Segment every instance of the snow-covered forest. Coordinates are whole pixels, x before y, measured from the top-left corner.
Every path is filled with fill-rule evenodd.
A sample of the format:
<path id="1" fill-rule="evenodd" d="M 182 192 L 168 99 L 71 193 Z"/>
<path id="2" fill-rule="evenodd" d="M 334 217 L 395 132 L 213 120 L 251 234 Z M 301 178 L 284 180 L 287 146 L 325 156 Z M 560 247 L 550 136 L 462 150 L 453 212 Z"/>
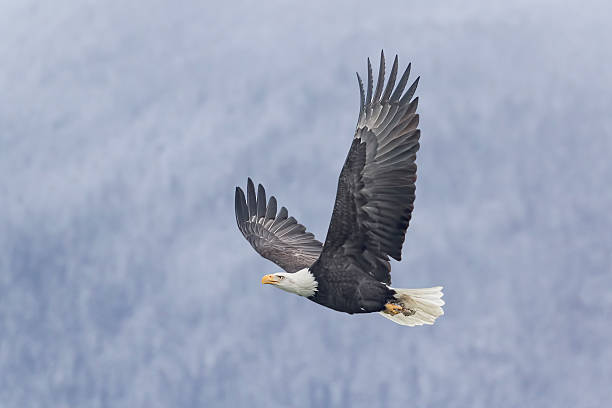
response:
<path id="1" fill-rule="evenodd" d="M 6 0 L 0 3 L 0 404 L 2 408 L 57 407 L 576 407 L 604 407 L 612 401 L 612 183 L 612 29 L 609 2 L 514 1 L 372 2 L 355 1 L 261 2 Z M 400 263 L 393 262 L 393 285 L 400 287 L 445 286 L 446 313 L 433 327 L 405 328 L 374 315 L 343 315 L 260 283 L 261 276 L 279 269 L 252 251 L 235 226 L 233 192 L 251 176 L 322 240 L 327 232 L 339 172 L 351 142 L 360 102 L 355 71 L 366 74 L 366 56 L 376 62 L 381 49 L 418 75 L 422 134 L 415 208 Z"/>

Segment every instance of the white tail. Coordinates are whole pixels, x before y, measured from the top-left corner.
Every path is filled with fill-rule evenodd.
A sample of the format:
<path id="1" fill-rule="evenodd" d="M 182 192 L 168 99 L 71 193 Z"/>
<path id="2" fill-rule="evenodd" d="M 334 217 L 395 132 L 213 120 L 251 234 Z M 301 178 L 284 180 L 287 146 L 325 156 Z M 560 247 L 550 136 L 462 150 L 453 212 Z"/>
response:
<path id="1" fill-rule="evenodd" d="M 395 297 L 398 305 L 402 306 L 404 311 L 393 315 L 386 312 L 378 312 L 383 316 L 401 325 L 413 326 L 427 324 L 433 324 L 438 317 L 444 314 L 442 307 L 445 303 L 441 298 L 443 296 L 442 287 L 436 287 L 421 289 L 400 289 L 392 288 L 396 293 Z"/>

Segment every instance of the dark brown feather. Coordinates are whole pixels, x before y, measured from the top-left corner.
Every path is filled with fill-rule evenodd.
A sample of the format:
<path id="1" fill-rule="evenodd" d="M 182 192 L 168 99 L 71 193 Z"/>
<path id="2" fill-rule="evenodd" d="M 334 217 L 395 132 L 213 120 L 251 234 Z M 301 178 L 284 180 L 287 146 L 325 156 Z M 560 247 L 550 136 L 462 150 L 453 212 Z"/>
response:
<path id="1" fill-rule="evenodd" d="M 241 187 L 236 187 L 235 200 L 235 212 L 238 227 L 244 236 L 258 253 L 265 258 L 275 263 L 288 272 L 295 272 L 301 269 L 310 267 L 318 258 L 321 251 L 322 243 L 315 239 L 312 233 L 307 232 L 305 227 L 297 222 L 294 217 L 289 217 L 286 207 L 282 207 L 277 215 L 277 202 L 274 196 L 271 196 L 266 206 L 266 194 L 263 185 L 259 184 L 256 196 L 253 181 L 249 178 L 247 184 L 247 200 Z"/>

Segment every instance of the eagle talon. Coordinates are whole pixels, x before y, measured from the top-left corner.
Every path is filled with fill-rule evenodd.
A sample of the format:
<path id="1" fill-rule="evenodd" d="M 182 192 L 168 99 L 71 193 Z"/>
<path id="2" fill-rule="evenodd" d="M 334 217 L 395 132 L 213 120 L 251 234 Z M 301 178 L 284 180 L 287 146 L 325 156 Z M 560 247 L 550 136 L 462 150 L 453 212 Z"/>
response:
<path id="1" fill-rule="evenodd" d="M 388 303 L 386 304 L 385 305 L 385 313 L 392 315 L 395 315 L 403 311 L 403 307 L 392 303 Z"/>

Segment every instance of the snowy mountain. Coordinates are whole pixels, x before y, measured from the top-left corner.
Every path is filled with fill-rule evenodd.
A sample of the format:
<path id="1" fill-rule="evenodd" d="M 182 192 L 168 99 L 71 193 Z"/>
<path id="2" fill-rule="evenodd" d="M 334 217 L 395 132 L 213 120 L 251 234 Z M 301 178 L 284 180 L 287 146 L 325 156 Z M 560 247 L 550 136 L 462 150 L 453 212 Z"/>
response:
<path id="1" fill-rule="evenodd" d="M 612 351 L 610 318 L 612 311 L 612 115 L 612 53 L 609 3 L 448 1 L 431 4 L 353 2 L 125 2 L 27 1 L 0 2 L 0 407 L 347 407 L 510 407 L 603 406 L 612 399 Z M 397 326 L 376 315 L 348 316 L 260 284 L 261 276 L 279 269 L 255 254 L 237 230 L 233 210 L 233 189 L 251 176 L 323 241 L 329 221 L 339 172 L 351 142 L 360 102 L 355 72 L 366 73 L 366 56 L 376 61 L 381 49 L 418 75 L 422 134 L 416 204 L 400 263 L 393 263 L 393 284 L 399 287 L 445 286 L 446 313 L 433 327 L 409 328 Z"/>

